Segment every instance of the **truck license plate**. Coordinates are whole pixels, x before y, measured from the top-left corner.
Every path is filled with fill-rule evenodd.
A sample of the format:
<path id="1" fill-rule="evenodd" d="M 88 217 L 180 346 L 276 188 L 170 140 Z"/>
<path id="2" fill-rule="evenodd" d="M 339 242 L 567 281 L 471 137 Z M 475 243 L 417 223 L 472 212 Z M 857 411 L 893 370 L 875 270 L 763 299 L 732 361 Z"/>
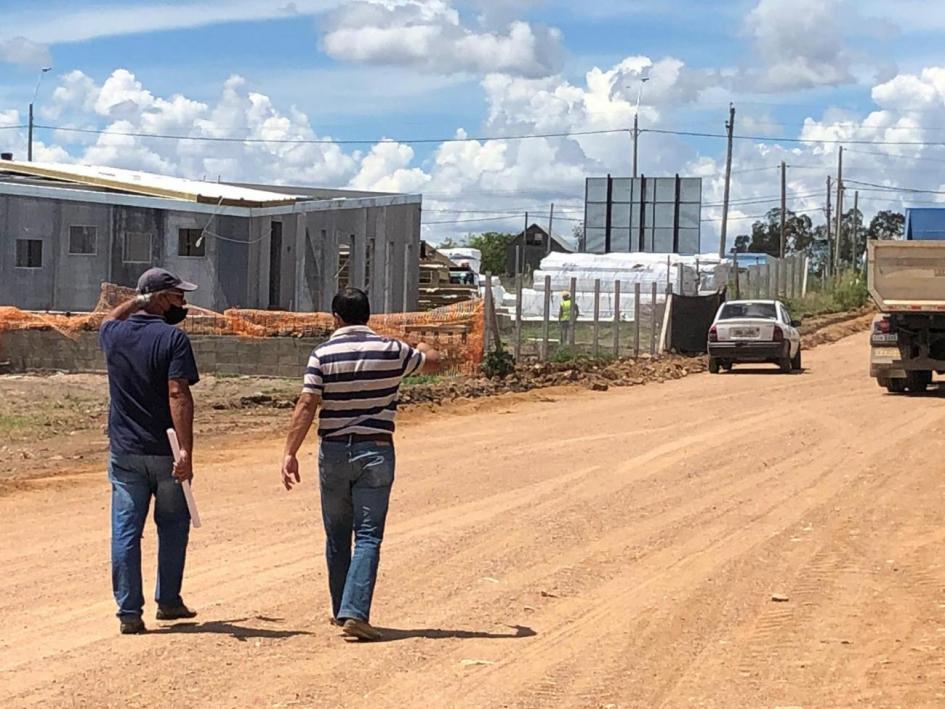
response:
<path id="1" fill-rule="evenodd" d="M 888 361 L 899 360 L 900 354 L 898 347 L 874 347 L 872 351 L 873 359 L 876 360 L 886 360 Z"/>

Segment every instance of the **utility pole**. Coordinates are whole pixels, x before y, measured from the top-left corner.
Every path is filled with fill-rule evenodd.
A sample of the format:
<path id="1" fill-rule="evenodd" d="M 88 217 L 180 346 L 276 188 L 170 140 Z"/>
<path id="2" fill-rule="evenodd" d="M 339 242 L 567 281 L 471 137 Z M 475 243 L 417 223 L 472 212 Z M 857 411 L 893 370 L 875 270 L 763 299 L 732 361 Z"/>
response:
<path id="1" fill-rule="evenodd" d="M 785 258 L 786 246 L 786 164 L 783 160 L 780 165 L 781 171 L 781 199 L 780 222 L 780 257 L 782 260 Z"/>
<path id="2" fill-rule="evenodd" d="M 643 89 L 645 82 L 649 80 L 649 77 L 641 77 L 638 92 L 634 115 L 633 134 L 632 175 L 635 179 L 638 175 L 638 160 L 639 114 L 639 110 Z"/>
<path id="3" fill-rule="evenodd" d="M 731 165 L 732 159 L 733 136 L 735 116 L 735 109 L 734 104 L 730 104 L 729 120 L 726 124 L 727 132 L 727 150 L 722 217 L 720 236 L 719 257 L 721 259 L 725 257 L 725 252 L 730 192 Z"/>
<path id="4" fill-rule="evenodd" d="M 831 177 L 828 175 L 826 179 L 826 219 L 825 230 L 826 240 L 824 272 L 828 273 L 833 271 L 833 247 L 831 239 L 831 197 L 832 193 L 831 186 Z"/>
<path id="5" fill-rule="evenodd" d="M 551 252 L 552 236 L 552 232 L 554 212 L 554 203 L 551 203 L 550 208 L 549 218 L 548 225 L 548 237 L 546 247 L 546 255 Z"/>
<path id="6" fill-rule="evenodd" d="M 52 66 L 41 68 L 34 90 L 31 102 L 29 103 L 28 118 L 28 134 L 27 157 L 30 163 L 33 159 L 33 142 L 34 120 L 34 105 L 43 76 L 48 72 L 52 70 Z"/>
<path id="7" fill-rule="evenodd" d="M 852 249 L 851 249 L 854 272 L 858 272 L 859 268 L 857 253 L 859 223 L 858 200 L 858 189 L 854 193 L 853 222 Z"/>
<path id="8" fill-rule="evenodd" d="M 836 206 L 835 249 L 834 273 L 839 275 L 840 267 L 840 244 L 842 233 L 843 192 L 842 174 L 843 158 L 843 147 L 840 145 L 838 156 L 838 167 L 836 191 Z"/>

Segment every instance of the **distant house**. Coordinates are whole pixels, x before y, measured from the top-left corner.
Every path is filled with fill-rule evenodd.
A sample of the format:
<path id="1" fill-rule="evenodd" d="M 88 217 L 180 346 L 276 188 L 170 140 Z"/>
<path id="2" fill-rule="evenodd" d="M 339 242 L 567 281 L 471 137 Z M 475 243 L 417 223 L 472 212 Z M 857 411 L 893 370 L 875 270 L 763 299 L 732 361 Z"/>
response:
<path id="1" fill-rule="evenodd" d="M 506 276 L 514 276 L 517 263 L 520 272 L 528 273 L 540 269 L 540 262 L 550 252 L 572 253 L 576 250 L 571 240 L 556 234 L 549 235 L 545 229 L 533 223 L 528 228 L 526 232 L 521 232 L 512 239 L 507 246 L 506 269 Z"/>

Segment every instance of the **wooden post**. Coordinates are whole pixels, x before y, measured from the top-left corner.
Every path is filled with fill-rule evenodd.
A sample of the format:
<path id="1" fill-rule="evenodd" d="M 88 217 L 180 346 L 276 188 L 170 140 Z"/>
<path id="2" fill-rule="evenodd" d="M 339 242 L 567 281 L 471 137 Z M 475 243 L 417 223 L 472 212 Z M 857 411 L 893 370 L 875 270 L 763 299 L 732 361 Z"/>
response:
<path id="1" fill-rule="evenodd" d="M 570 296 L 572 305 L 571 306 L 569 318 L 570 323 L 569 332 L 569 347 L 573 348 L 575 344 L 575 333 L 577 321 L 576 287 L 577 281 L 577 277 L 572 277 L 570 280 Z"/>
<path id="2" fill-rule="evenodd" d="M 746 293 L 749 299 L 752 297 L 752 287 L 751 270 L 750 266 L 746 268 Z"/>
<path id="3" fill-rule="evenodd" d="M 550 312 L 551 294 L 551 278 L 549 274 L 544 277 L 544 300 L 542 330 L 542 336 L 541 357 L 542 361 L 547 361 L 548 357 L 549 343 Z"/>
<path id="4" fill-rule="evenodd" d="M 740 297 L 739 266 L 738 265 L 738 252 L 734 250 L 732 254 L 733 262 L 733 267 L 735 275 L 735 298 L 739 299 Z"/>
<path id="5" fill-rule="evenodd" d="M 492 278 L 491 273 L 486 273 L 486 286 L 484 296 L 484 348 L 487 353 L 492 335 L 492 319 L 491 315 L 493 311 L 493 305 Z"/>
<path id="6" fill-rule="evenodd" d="M 640 351 L 641 302 L 641 284 L 637 281 L 634 285 L 634 357 L 639 359 Z"/>
<path id="7" fill-rule="evenodd" d="M 657 332 L 657 283 L 653 281 L 651 289 L 651 322 L 650 345 L 650 349 L 651 357 L 655 357 L 656 353 Z M 671 292 L 671 286 L 667 286 L 667 293 Z"/>
<path id="8" fill-rule="evenodd" d="M 516 290 L 515 316 L 514 331 L 514 356 L 517 363 L 520 359 L 521 351 L 522 293 L 523 281 L 521 273 L 517 273 L 515 278 Z M 516 250 L 521 251 L 521 245 Z"/>
<path id="9" fill-rule="evenodd" d="M 615 358 L 619 358 L 620 354 L 619 345 L 620 308 L 620 279 L 614 281 L 614 292 L 613 335 L 613 354 Z"/>
<path id="10" fill-rule="evenodd" d="M 683 295 L 684 289 L 684 283 L 683 266 L 681 262 L 677 262 L 676 266 L 677 270 L 677 283 L 678 293 Z"/>
<path id="11" fill-rule="evenodd" d="M 595 279 L 594 284 L 594 309 L 593 332 L 593 355 L 595 359 L 599 356 L 599 325 L 600 303 L 600 279 Z"/>
<path id="12" fill-rule="evenodd" d="M 494 346 L 496 350 L 502 349 L 501 333 L 499 328 L 498 321 L 492 288 L 492 273 L 486 273 L 487 287 L 487 301 L 486 306 L 487 310 L 486 317 L 490 327 L 494 341 Z"/>

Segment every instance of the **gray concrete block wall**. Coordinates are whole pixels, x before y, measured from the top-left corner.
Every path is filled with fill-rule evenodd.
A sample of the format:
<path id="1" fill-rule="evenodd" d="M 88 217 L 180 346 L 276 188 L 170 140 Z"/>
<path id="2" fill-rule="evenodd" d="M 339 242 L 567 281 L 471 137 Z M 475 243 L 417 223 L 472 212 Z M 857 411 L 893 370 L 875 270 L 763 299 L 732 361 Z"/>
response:
<path id="1" fill-rule="evenodd" d="M 191 340 L 199 371 L 203 374 L 235 375 L 292 378 L 302 379 L 310 351 L 324 340 L 317 338 L 299 338 L 289 337 L 252 339 L 227 336 L 192 336 Z M 97 332 L 80 332 L 74 340 L 52 330 L 18 330 L 0 333 L 0 362 L 9 361 L 9 372 L 50 372 L 55 371 L 78 372 L 105 372 L 104 357 L 99 347 Z"/>

